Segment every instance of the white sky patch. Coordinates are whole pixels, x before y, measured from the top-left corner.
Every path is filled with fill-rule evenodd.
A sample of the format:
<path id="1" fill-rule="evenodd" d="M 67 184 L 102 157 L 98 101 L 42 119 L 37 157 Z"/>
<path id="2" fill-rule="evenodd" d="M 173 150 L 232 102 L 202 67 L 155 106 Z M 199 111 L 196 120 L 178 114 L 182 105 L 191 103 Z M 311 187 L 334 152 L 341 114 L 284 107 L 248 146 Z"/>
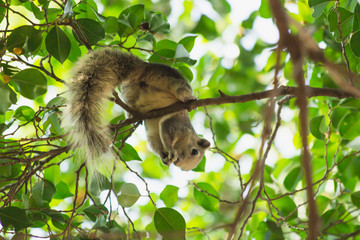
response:
<path id="1" fill-rule="evenodd" d="M 293 142 L 294 135 L 291 130 L 287 127 L 285 127 L 281 126 L 278 130 L 274 143 L 276 147 L 281 154 L 284 158 L 291 158 L 300 154 L 300 150 L 297 150 L 294 145 Z"/>
<path id="2" fill-rule="evenodd" d="M 260 8 L 261 2 L 260 0 L 250 0 L 252 1 L 246 0 L 228 0 L 228 2 L 231 6 L 232 10 L 230 14 L 230 19 L 232 20 L 233 24 L 240 24 L 243 20 L 247 19 L 252 12 Z"/>
<path id="3" fill-rule="evenodd" d="M 279 37 L 279 33 L 277 28 L 273 22 L 272 19 L 266 19 L 259 17 L 257 18 L 256 18 L 253 25 L 253 29 L 256 33 L 257 37 L 265 42 L 272 44 L 274 44 L 278 41 Z"/>
<path id="4" fill-rule="evenodd" d="M 257 145 L 257 139 L 253 136 L 249 134 L 244 134 L 240 139 L 235 146 L 234 153 L 236 154 L 240 154 L 249 149 L 256 149 Z"/>

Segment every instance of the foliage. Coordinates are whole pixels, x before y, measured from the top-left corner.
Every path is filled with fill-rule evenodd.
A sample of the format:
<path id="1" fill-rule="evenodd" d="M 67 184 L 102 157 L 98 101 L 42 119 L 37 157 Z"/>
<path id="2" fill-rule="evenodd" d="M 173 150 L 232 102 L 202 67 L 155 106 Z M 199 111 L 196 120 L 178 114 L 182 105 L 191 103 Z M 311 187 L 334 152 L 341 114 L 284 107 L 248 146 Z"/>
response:
<path id="1" fill-rule="evenodd" d="M 225 0 L 200 1 L 208 7 L 200 8 L 196 0 L 180 0 L 183 9 L 172 9 L 170 0 L 116 1 L 101 0 L 101 4 L 92 0 L 54 1 L 0 0 L 1 39 L 0 44 L 1 67 L 0 88 L 0 234 L 6 238 L 21 239 L 38 236 L 56 239 L 134 238 L 195 239 L 234 239 L 305 239 L 313 233 L 309 222 L 313 221 L 318 224 L 314 234 L 323 239 L 359 239 L 360 179 L 360 104 L 358 91 L 360 64 L 360 6 L 357 0 L 342 1 L 314 0 L 281 1 L 291 19 L 288 32 L 294 37 L 312 36 L 291 49 L 293 43 L 287 41 L 287 48 L 256 36 L 256 24 L 270 21 L 277 15 L 270 10 L 277 1 L 262 0 L 258 7 L 238 24 L 233 18 L 239 11 Z M 281 93 L 262 100 L 255 98 L 245 102 L 203 107 L 190 113 L 193 121 L 206 138 L 213 140 L 211 149 L 195 171 L 187 173 L 161 165 L 161 161 L 146 149 L 146 141 L 139 123 L 115 130 L 115 145 L 119 150 L 116 169 L 98 169 L 102 173 L 93 177 L 84 164 L 75 161 L 76 156 L 69 148 L 60 125 L 60 115 L 63 106 L 66 74 L 80 56 L 90 50 L 106 46 L 117 47 L 134 54 L 147 61 L 168 64 L 179 70 L 191 83 L 200 99 L 229 96 L 265 91 L 277 85 L 277 79 L 285 86 L 301 86 L 297 78 L 303 69 L 306 85 L 324 89 L 324 96 L 312 96 L 307 101 L 305 118 L 299 102 L 308 93 L 300 92 L 284 98 Z M 116 123 L 124 119 L 124 111 L 110 101 L 106 108 L 109 122 Z M 299 68 L 292 54 L 297 48 L 304 54 Z M 330 95 L 327 88 L 350 91 L 350 95 Z M 305 168 L 307 151 L 311 158 L 311 169 Z M 313 201 L 316 207 L 312 216 L 310 210 Z M 300 133 L 305 129 L 306 136 Z"/>

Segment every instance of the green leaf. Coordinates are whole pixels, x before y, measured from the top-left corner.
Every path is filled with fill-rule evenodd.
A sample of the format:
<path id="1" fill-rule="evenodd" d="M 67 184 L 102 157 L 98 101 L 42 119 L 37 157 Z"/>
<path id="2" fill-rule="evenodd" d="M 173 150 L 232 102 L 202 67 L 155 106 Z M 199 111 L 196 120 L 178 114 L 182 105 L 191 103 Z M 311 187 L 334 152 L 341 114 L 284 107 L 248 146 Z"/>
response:
<path id="1" fill-rule="evenodd" d="M 314 137 L 318 138 L 319 139 L 324 140 L 325 138 L 325 134 L 327 130 L 326 121 L 325 123 L 325 118 L 322 114 L 322 116 L 318 116 L 311 119 L 310 122 L 310 131 Z"/>
<path id="2" fill-rule="evenodd" d="M 5 17 L 6 15 L 6 8 L 5 7 L 1 7 L 0 10 L 0 24 Z M 5 6 L 5 4 L 3 0 L 0 0 L 0 4 L 4 6 Z"/>
<path id="3" fill-rule="evenodd" d="M 183 76 L 188 80 L 191 81 L 193 80 L 193 74 L 191 70 L 186 66 L 180 65 L 182 66 L 178 66 L 177 68 L 178 70 L 182 75 Z"/>
<path id="4" fill-rule="evenodd" d="M 277 224 L 275 222 L 268 220 L 267 219 L 266 224 L 269 229 L 271 233 L 269 237 L 269 239 L 274 239 L 278 240 L 285 239 L 283 235 L 283 231 L 282 231 L 281 227 L 277 226 Z"/>
<path id="5" fill-rule="evenodd" d="M 25 69 L 15 75 L 12 79 L 14 81 L 18 88 L 21 95 L 27 98 L 32 99 L 33 99 L 46 93 L 47 89 L 47 80 L 46 78 L 39 70 L 35 69 Z"/>
<path id="6" fill-rule="evenodd" d="M 95 172 L 91 177 L 89 185 L 89 191 L 92 195 L 97 196 L 99 196 L 102 191 L 107 190 L 111 188 L 111 184 L 109 180 L 103 175 L 98 172 Z"/>
<path id="7" fill-rule="evenodd" d="M 327 211 L 321 216 L 321 221 L 322 223 L 321 228 L 324 229 L 331 225 L 332 224 L 339 219 L 339 214 L 337 210 L 335 209 L 331 209 Z"/>
<path id="8" fill-rule="evenodd" d="M 355 56 L 360 57 L 360 31 L 358 31 L 352 35 L 350 41 L 350 45 L 351 49 Z"/>
<path id="9" fill-rule="evenodd" d="M 343 8 L 339 7 L 337 9 L 340 15 L 340 25 L 341 33 L 340 35 L 338 20 L 338 15 L 333 8 L 328 15 L 329 29 L 332 32 L 334 32 L 336 41 L 340 42 L 341 40 L 341 35 L 343 39 L 347 38 L 350 34 L 352 30 L 353 26 L 353 20 L 354 14 Z"/>
<path id="10" fill-rule="evenodd" d="M 103 205 L 91 205 L 83 210 L 83 211 L 88 218 L 92 221 L 95 222 L 97 219 L 99 215 L 107 215 L 108 213 L 108 212 L 107 208 Z"/>
<path id="11" fill-rule="evenodd" d="M 142 161 L 142 160 L 135 149 L 129 144 L 125 143 L 124 147 L 121 150 L 120 154 L 121 158 L 125 161 L 137 160 Z"/>
<path id="12" fill-rule="evenodd" d="M 49 32 L 45 40 L 46 48 L 50 55 L 51 55 L 57 59 L 60 63 L 63 63 L 68 57 L 70 53 L 71 45 L 71 43 L 67 36 L 58 26 L 54 26 Z"/>
<path id="13" fill-rule="evenodd" d="M 337 129 L 338 129 L 339 124 L 344 117 L 349 113 L 349 109 L 343 108 L 338 108 L 340 107 L 333 109 L 332 114 L 331 112 L 330 118 L 332 122 L 333 127 Z"/>
<path id="14" fill-rule="evenodd" d="M 104 24 L 104 28 L 106 33 L 113 34 L 117 33 L 119 31 L 119 27 L 117 18 L 113 17 L 107 17 Z"/>
<path id="15" fill-rule="evenodd" d="M 50 182 L 46 180 L 44 180 L 35 184 L 32 188 L 32 195 L 34 196 L 37 206 L 40 207 L 44 206 L 49 203 L 52 199 L 55 193 L 56 193 L 56 189 L 54 185 Z"/>
<path id="16" fill-rule="evenodd" d="M 69 188 L 68 184 L 67 184 L 62 181 L 60 181 L 56 186 L 56 192 L 54 196 L 52 197 L 55 199 L 63 199 L 65 198 L 74 196 L 74 194 L 72 194 Z"/>
<path id="17" fill-rule="evenodd" d="M 187 51 L 187 52 L 191 52 L 191 51 L 193 48 L 195 41 L 195 40 L 197 37 L 197 35 L 190 35 L 192 36 L 187 36 L 181 39 L 178 43 L 179 44 L 183 45 L 184 47 Z"/>
<path id="18" fill-rule="evenodd" d="M 270 18 L 272 15 L 271 9 L 269 3 L 269 1 L 267 0 L 261 0 L 261 4 L 259 10 L 260 16 L 263 18 Z"/>
<path id="19" fill-rule="evenodd" d="M 346 108 L 355 109 L 359 109 L 360 107 L 360 100 L 355 98 L 347 98 L 343 100 L 342 100 L 339 105 L 340 106 Z"/>
<path id="20" fill-rule="evenodd" d="M 161 193 L 160 195 L 160 199 L 165 203 L 166 207 L 173 207 L 177 201 L 178 199 L 178 192 L 179 188 L 175 186 L 171 185 L 167 185 Z"/>
<path id="21" fill-rule="evenodd" d="M 16 95 L 13 91 L 8 85 L 9 84 L 5 84 L 1 82 L 0 83 L 0 94 L 1 98 L 0 105 L 0 114 L 4 114 L 6 113 L 8 108 L 10 107 L 13 102 L 11 100 L 11 95 Z"/>
<path id="22" fill-rule="evenodd" d="M 105 232 L 109 230 L 107 226 L 106 225 L 106 217 L 107 216 L 102 215 L 98 216 L 95 223 L 92 228 L 93 229 L 98 229 Z"/>
<path id="23" fill-rule="evenodd" d="M 188 56 L 190 56 L 188 52 L 182 44 L 178 44 L 176 48 L 174 59 L 175 57 L 176 61 L 184 62 L 190 65 L 194 65 L 196 62 L 197 61 L 192 59 Z"/>
<path id="24" fill-rule="evenodd" d="M 211 40 L 215 39 L 218 35 L 218 33 L 216 29 L 216 25 L 214 21 L 208 17 L 204 15 L 202 15 L 196 26 L 192 31 L 194 33 L 199 33 L 209 40 Z"/>
<path id="25" fill-rule="evenodd" d="M 14 227 L 16 232 L 17 232 L 32 225 L 27 216 L 25 210 L 15 207 L 10 206 L 10 207 L 1 208 L 0 211 L 0 221 L 3 227 L 3 228 L 7 228 L 11 225 Z"/>
<path id="26" fill-rule="evenodd" d="M 299 167 L 295 167 L 297 168 L 292 169 L 289 173 L 285 178 L 284 181 L 284 185 L 286 189 L 290 191 L 294 191 L 299 182 L 302 178 L 303 174 L 302 169 Z"/>
<path id="27" fill-rule="evenodd" d="M 178 44 L 175 51 L 175 58 L 188 58 L 190 56 L 189 53 L 182 44 Z"/>
<path id="28" fill-rule="evenodd" d="M 156 229 L 161 236 L 165 239 L 185 239 L 185 236 L 186 224 L 185 220 L 181 214 L 175 210 L 170 208 L 161 208 L 157 209 L 154 215 L 154 224 Z"/>
<path id="29" fill-rule="evenodd" d="M 358 191 L 351 194 L 351 200 L 354 205 L 359 209 L 360 209 L 360 191 Z"/>
<path id="30" fill-rule="evenodd" d="M 206 210 L 211 211 L 217 211 L 219 206 L 218 207 L 219 200 L 214 197 L 219 197 L 219 195 L 217 191 L 209 184 L 205 182 L 199 182 L 201 183 L 197 183 L 197 185 L 202 191 L 201 191 L 196 188 L 194 188 L 194 197 L 196 202 Z"/>
<path id="31" fill-rule="evenodd" d="M 341 121 L 339 127 L 339 132 L 341 137 L 345 139 L 351 140 L 355 138 L 359 135 L 360 129 L 360 120 L 359 122 L 360 115 L 359 113 L 355 114 L 354 113 L 350 113 L 347 115 Z"/>
<path id="32" fill-rule="evenodd" d="M 64 8 L 64 12 L 62 16 L 59 20 L 59 22 L 63 21 L 65 19 L 70 19 L 73 15 L 74 17 L 74 13 L 72 7 L 72 2 L 73 1 L 69 0 L 68 1 L 67 0 Z"/>
<path id="33" fill-rule="evenodd" d="M 47 103 L 46 107 L 50 108 L 56 106 L 54 107 L 58 107 L 65 104 L 66 100 L 65 98 L 61 97 L 57 96 L 59 97 L 56 97 L 52 99 Z"/>
<path id="34" fill-rule="evenodd" d="M 87 18 L 80 18 L 82 19 L 77 19 L 76 21 L 80 26 L 82 29 L 90 45 L 94 45 L 99 41 L 105 38 L 105 31 L 101 24 L 98 22 L 94 20 Z M 80 42 L 74 31 L 73 32 L 74 37 L 75 35 L 76 40 Z"/>
<path id="35" fill-rule="evenodd" d="M 170 28 L 170 24 L 168 22 L 166 18 L 163 14 L 159 13 L 151 12 L 151 11 L 146 14 L 146 18 L 145 21 L 149 23 L 150 31 L 153 32 L 161 33 L 165 34 L 169 32 Z"/>
<path id="36" fill-rule="evenodd" d="M 38 30 L 37 30 L 32 26 L 20 26 L 12 31 L 7 40 L 7 49 L 12 52 L 14 51 L 14 48 L 19 48 L 23 50 L 24 52 L 24 49 L 29 52 L 32 53 L 36 52 L 41 47 L 42 41 L 42 31 Z"/>
<path id="37" fill-rule="evenodd" d="M 165 39 L 158 41 L 155 46 L 154 49 L 156 51 L 164 49 L 167 49 L 175 52 L 178 45 L 177 43 L 171 40 Z"/>
<path id="38" fill-rule="evenodd" d="M 139 191 L 135 184 L 129 183 L 124 183 L 123 185 L 122 183 L 120 190 L 120 194 L 117 198 L 119 203 L 122 207 L 130 207 L 134 204 L 135 204 L 139 197 L 141 196 Z"/>
<path id="39" fill-rule="evenodd" d="M 17 108 L 15 112 L 14 117 L 15 118 L 22 121 L 30 121 L 34 118 L 35 114 L 35 111 L 30 107 L 26 106 L 22 106 L 18 108 Z"/>
<path id="40" fill-rule="evenodd" d="M 328 206 L 330 204 L 331 200 L 328 198 L 324 196 L 321 195 L 317 197 L 316 200 L 317 207 L 319 214 L 322 214 Z"/>
<path id="41" fill-rule="evenodd" d="M 191 171 L 198 172 L 204 172 L 205 170 L 206 161 L 206 157 L 204 156 L 203 158 L 195 169 L 194 169 Z"/>
<path id="42" fill-rule="evenodd" d="M 65 230 L 67 226 L 67 220 L 70 218 L 67 215 L 63 214 L 56 213 L 50 212 L 45 213 L 51 217 L 51 223 L 57 228 L 61 230 Z"/>
<path id="43" fill-rule="evenodd" d="M 221 15 L 225 15 L 231 12 L 231 7 L 229 3 L 225 0 L 208 0 L 211 4 L 214 10 L 218 12 Z"/>
<path id="44" fill-rule="evenodd" d="M 323 12 L 327 5 L 331 2 L 333 2 L 333 0 L 309 0 L 308 2 L 309 6 L 313 8 L 314 10 L 313 15 L 311 15 L 315 18 L 318 18 Z"/>
<path id="45" fill-rule="evenodd" d="M 304 2 L 303 1 L 299 1 L 298 4 L 299 14 L 305 22 L 310 23 L 311 23 L 315 20 L 314 19 L 312 16 L 312 11 L 310 7 Z"/>
<path id="46" fill-rule="evenodd" d="M 281 198 L 273 201 L 272 201 L 274 205 L 279 211 L 280 214 L 284 217 L 290 216 L 288 215 L 292 213 L 293 213 L 289 218 L 289 220 L 294 219 L 298 216 L 296 208 L 298 208 L 297 207 L 294 201 L 288 196 L 285 196 Z M 293 212 L 295 210 L 294 214 Z"/>
<path id="47" fill-rule="evenodd" d="M 140 25 L 144 20 L 144 6 L 143 4 L 139 4 L 130 7 L 122 11 L 118 18 L 118 22 L 120 23 L 119 28 L 119 35 L 121 36 L 125 34 L 130 34 L 135 29 L 140 26 Z"/>

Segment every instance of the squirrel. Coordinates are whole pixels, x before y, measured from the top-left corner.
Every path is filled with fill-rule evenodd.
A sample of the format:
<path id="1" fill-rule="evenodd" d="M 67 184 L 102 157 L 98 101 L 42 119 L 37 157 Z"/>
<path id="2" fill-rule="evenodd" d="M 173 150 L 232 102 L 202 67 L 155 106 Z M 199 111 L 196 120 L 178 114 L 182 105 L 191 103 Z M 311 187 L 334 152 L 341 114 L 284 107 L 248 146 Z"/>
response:
<path id="1" fill-rule="evenodd" d="M 62 119 L 62 125 L 65 131 L 69 136 L 68 140 L 72 149 L 79 149 L 85 157 L 86 162 L 94 166 L 101 155 L 109 151 L 112 144 L 110 129 L 105 122 L 102 111 L 102 107 L 105 101 L 110 98 L 114 90 L 119 87 L 122 101 L 131 108 L 140 113 L 145 113 L 152 110 L 166 107 L 179 101 L 184 102 L 196 100 L 190 85 L 178 71 L 167 65 L 146 62 L 133 55 L 114 48 L 103 48 L 94 51 L 80 58 L 73 69 L 71 82 L 68 87 L 68 96 Z M 210 142 L 198 136 L 192 126 L 187 110 L 182 110 L 161 117 L 145 120 L 145 126 L 148 142 L 153 152 L 160 157 L 163 163 L 168 166 L 172 163 L 183 170 L 188 171 L 195 168 L 203 158 L 205 150 L 210 146 Z"/>

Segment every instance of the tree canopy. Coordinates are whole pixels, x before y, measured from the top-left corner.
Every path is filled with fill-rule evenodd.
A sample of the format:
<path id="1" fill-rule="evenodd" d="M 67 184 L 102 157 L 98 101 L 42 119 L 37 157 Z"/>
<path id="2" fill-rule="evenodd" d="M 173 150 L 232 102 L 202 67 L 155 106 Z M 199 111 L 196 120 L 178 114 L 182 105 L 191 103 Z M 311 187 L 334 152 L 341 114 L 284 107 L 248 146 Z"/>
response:
<path id="1" fill-rule="evenodd" d="M 48 238 L 53 239 L 316 239 L 360 239 L 359 215 L 360 211 L 360 94 L 359 83 L 360 61 L 360 3 L 355 0 L 271 0 L 247 1 L 213 0 L 154 1 L 146 0 L 35 0 L 0 0 L 0 205 L 0 239 Z M 148 113 L 126 118 L 116 92 L 104 108 L 113 133 L 114 147 L 118 152 L 114 169 L 99 169 L 99 174 L 95 176 L 69 147 L 61 125 L 61 116 L 69 73 L 79 57 L 96 48 L 116 47 L 133 54 L 146 61 L 167 64 L 177 69 L 191 84 L 199 100 L 177 104 Z M 198 167 L 189 173 L 162 165 L 161 160 L 148 150 L 142 120 L 188 108 L 196 131 L 212 142 L 211 147 Z"/>

